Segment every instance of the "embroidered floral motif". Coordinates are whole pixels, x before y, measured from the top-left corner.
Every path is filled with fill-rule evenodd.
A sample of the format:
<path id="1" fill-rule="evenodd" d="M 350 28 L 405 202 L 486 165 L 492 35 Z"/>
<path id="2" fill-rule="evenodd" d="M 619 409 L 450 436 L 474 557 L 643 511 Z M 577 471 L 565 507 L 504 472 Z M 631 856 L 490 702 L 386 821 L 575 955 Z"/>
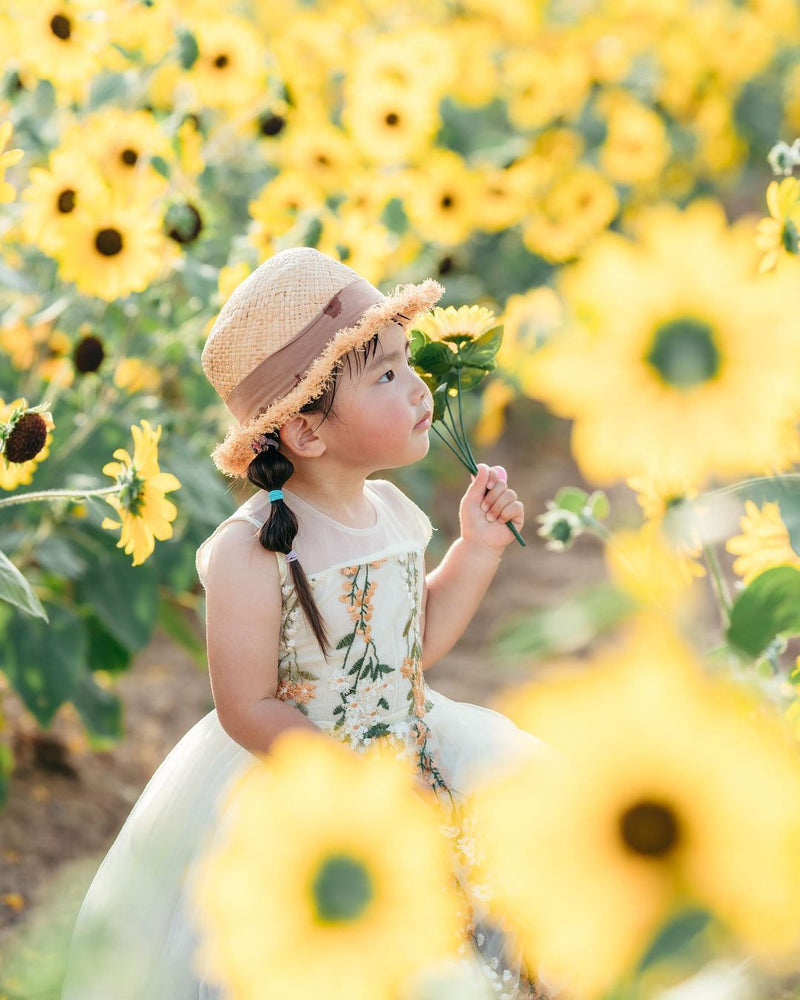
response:
<path id="1" fill-rule="evenodd" d="M 385 694 L 391 690 L 392 682 L 384 676 L 395 672 L 395 668 L 383 662 L 372 636 L 373 604 L 378 584 L 373 575 L 388 561 L 384 559 L 367 563 L 342 567 L 341 573 L 344 578 L 339 599 L 345 606 L 353 628 L 337 642 L 335 649 L 344 651 L 343 660 L 331 675 L 329 682 L 330 689 L 338 694 L 340 701 L 332 710 L 335 717 L 334 733 L 346 742 L 366 745 L 371 740 L 389 732 L 388 724 L 381 721 L 381 710 L 388 711 L 390 706 Z"/>
<path id="2" fill-rule="evenodd" d="M 305 715 L 310 714 L 307 705 L 314 699 L 319 678 L 311 672 L 300 668 L 297 659 L 296 641 L 302 610 L 297 600 L 295 589 L 291 584 L 287 583 L 282 586 L 282 602 L 278 673 L 278 688 L 276 694 L 278 699 L 292 704 Z"/>

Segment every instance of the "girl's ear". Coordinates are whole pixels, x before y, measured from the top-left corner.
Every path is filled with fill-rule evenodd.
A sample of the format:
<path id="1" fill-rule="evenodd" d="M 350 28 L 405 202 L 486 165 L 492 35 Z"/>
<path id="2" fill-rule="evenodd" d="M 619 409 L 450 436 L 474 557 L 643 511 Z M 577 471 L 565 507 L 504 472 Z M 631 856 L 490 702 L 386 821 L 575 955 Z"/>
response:
<path id="1" fill-rule="evenodd" d="M 307 458 L 320 457 L 327 449 L 324 440 L 316 433 L 316 425 L 319 420 L 319 414 L 298 414 L 281 426 L 279 433 L 281 444 L 289 454 Z"/>

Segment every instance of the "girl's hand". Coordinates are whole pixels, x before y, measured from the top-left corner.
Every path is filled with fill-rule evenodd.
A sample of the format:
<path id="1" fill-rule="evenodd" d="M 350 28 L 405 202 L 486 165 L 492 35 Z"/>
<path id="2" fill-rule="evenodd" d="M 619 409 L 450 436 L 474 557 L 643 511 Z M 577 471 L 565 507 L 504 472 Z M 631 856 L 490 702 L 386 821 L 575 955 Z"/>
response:
<path id="1" fill-rule="evenodd" d="M 524 522 L 524 509 L 515 492 L 508 488 L 506 470 L 501 466 L 489 466 L 480 462 L 477 472 L 461 501 L 459 511 L 462 538 L 468 542 L 499 553 L 509 544 L 515 540 L 513 534 L 505 524 L 512 520 L 518 531 L 522 529 Z"/>

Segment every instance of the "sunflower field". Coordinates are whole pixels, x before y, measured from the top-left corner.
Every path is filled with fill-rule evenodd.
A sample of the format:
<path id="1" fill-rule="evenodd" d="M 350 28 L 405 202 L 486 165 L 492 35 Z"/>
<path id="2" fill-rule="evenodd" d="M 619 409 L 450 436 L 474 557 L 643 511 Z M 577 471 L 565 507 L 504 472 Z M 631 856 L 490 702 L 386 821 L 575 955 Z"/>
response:
<path id="1" fill-rule="evenodd" d="M 0 6 L 0 807 L 14 781 L 14 733 L 3 705 L 12 697 L 43 732 L 64 712 L 78 720 L 91 750 L 109 750 L 126 735 L 117 683 L 160 629 L 205 670 L 196 548 L 247 495 L 217 473 L 209 456 L 232 420 L 202 373 L 199 356 L 218 311 L 239 282 L 276 251 L 308 244 L 346 263 L 382 290 L 434 276 L 447 288 L 442 307 L 414 333 L 432 389 L 443 350 L 438 416 L 452 418 L 451 451 L 468 467 L 523 419 L 522 438 L 568 427 L 564 483 L 539 511 L 527 507 L 527 560 L 546 547 L 570 561 L 586 534 L 602 547 L 606 580 L 556 604 L 498 622 L 497 652 L 531 668 L 528 681 L 500 692 L 494 705 L 573 762 L 508 774 L 437 825 L 389 757 L 374 754 L 372 782 L 395 788 L 390 820 L 420 847 L 419 870 L 404 887 L 383 877 L 403 838 L 364 837 L 365 869 L 334 853 L 342 834 L 375 822 L 339 749 L 286 738 L 268 772 L 238 790 L 246 818 L 198 893 L 213 974 L 234 999 L 435 1000 L 535 996 L 587 1000 L 800 998 L 800 175 L 800 7 L 791 0 L 10 0 Z M 442 828 L 520 943 L 529 993 L 477 980 L 455 964 L 470 915 L 444 888 Z M 309 824 L 317 833 L 316 957 L 337 954 L 336 978 L 281 936 L 246 873 L 288 871 L 308 880 Z M 331 792 L 279 842 L 253 841 L 251 831 L 309 777 L 293 760 L 311 753 Z M 399 479 L 422 499 L 453 481 L 455 461 L 442 433 L 426 459 Z M 58 997 L 56 986 L 33 989 L 18 955 L 0 984 L 0 998 Z M 376 884 L 406 907 L 383 921 L 364 917 Z M 418 961 L 435 971 L 416 980 L 394 943 L 412 927 Z M 248 965 L 256 945 L 243 924 L 266 926 L 275 948 Z M 280 906 L 298 920 L 300 901 L 289 879 Z M 325 939 L 332 905 L 348 934 Z"/>

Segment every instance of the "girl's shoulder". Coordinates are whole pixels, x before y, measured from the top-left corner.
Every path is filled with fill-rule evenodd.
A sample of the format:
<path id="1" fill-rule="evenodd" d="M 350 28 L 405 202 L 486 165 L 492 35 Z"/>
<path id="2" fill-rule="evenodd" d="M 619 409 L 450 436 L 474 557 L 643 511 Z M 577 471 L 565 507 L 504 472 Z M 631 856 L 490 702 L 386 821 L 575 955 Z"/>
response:
<path id="1" fill-rule="evenodd" d="M 268 576 L 283 581 L 285 566 L 283 558 L 263 547 L 258 539 L 261 523 L 250 511 L 240 508 L 219 524 L 210 536 L 203 541 L 196 551 L 195 563 L 200 582 L 206 589 L 214 568 L 223 575 L 235 567 L 245 580 L 249 570 L 257 577 L 262 578 L 266 568 Z"/>
<path id="2" fill-rule="evenodd" d="M 430 540 L 434 528 L 426 513 L 392 482 L 382 479 L 366 480 L 367 486 L 391 512 L 396 517 L 410 529 L 415 532 L 421 531 L 426 546 Z"/>

